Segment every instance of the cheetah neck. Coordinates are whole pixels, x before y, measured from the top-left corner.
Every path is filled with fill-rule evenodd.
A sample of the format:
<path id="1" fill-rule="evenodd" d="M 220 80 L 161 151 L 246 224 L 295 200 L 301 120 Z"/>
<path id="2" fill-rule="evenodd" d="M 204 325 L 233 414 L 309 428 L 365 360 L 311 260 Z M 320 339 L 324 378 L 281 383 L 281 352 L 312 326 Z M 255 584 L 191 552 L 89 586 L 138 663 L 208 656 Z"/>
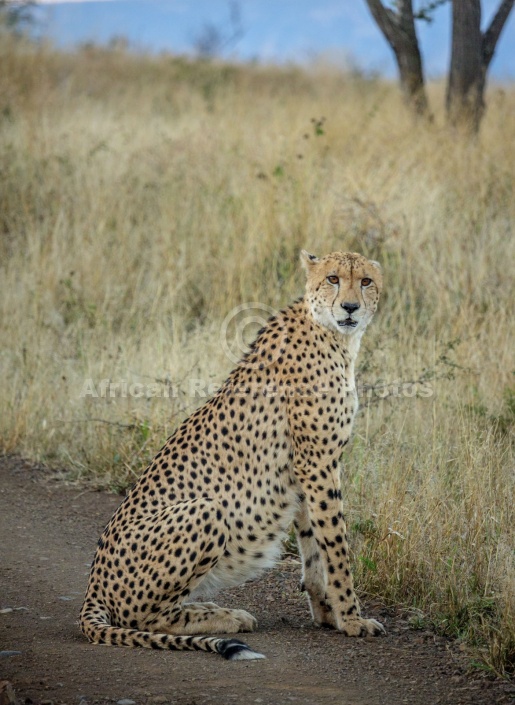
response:
<path id="1" fill-rule="evenodd" d="M 364 330 L 348 333 L 344 333 L 336 331 L 320 322 L 314 313 L 312 304 L 307 297 L 302 301 L 305 314 L 315 333 L 327 346 L 335 348 L 341 352 L 342 356 L 346 362 L 350 374 L 354 377 L 354 365 L 358 355 Z"/>
<path id="2" fill-rule="evenodd" d="M 341 339 L 341 343 L 348 354 L 353 367 L 357 357 L 359 351 L 364 330 L 362 330 L 355 333 L 335 335 Z"/>

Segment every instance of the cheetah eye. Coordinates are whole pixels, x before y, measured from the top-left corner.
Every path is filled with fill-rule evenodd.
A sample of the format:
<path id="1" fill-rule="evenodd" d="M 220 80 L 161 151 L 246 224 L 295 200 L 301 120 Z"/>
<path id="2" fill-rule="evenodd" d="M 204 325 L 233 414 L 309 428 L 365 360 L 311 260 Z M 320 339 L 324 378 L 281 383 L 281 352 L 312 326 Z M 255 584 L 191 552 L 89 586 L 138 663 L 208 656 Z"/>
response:
<path id="1" fill-rule="evenodd" d="M 331 275 L 327 277 L 327 281 L 332 284 L 335 285 L 339 283 L 339 277 L 335 275 Z"/>
<path id="2" fill-rule="evenodd" d="M 364 287 L 368 287 L 372 282 L 372 279 L 368 278 L 363 278 L 361 281 L 361 285 Z"/>

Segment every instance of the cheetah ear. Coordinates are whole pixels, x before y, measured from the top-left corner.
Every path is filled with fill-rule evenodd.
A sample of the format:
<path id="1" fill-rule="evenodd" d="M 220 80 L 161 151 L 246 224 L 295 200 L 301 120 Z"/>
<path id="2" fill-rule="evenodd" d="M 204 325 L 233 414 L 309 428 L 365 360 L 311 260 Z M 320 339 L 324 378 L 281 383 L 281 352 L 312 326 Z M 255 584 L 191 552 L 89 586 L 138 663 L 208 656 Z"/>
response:
<path id="1" fill-rule="evenodd" d="M 379 270 L 381 273 L 382 271 L 382 267 L 380 263 L 378 262 L 373 260 L 369 260 L 372 265 L 376 266 Z"/>
<path id="2" fill-rule="evenodd" d="M 300 257 L 301 263 L 306 273 L 309 273 L 313 265 L 317 264 L 321 260 L 314 255 L 309 253 L 305 250 L 301 250 Z"/>

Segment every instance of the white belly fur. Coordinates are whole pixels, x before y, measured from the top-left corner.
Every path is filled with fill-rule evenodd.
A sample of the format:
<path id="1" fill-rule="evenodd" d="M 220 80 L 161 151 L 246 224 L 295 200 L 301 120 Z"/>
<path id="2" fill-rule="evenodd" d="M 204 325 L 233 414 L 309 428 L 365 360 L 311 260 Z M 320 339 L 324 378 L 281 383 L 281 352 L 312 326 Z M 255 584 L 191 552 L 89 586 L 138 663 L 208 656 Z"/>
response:
<path id="1" fill-rule="evenodd" d="M 236 543 L 230 542 L 229 547 L 230 555 L 223 555 L 213 569 L 205 576 L 188 597 L 188 601 L 194 601 L 200 598 L 210 598 L 222 589 L 239 585 L 258 576 L 265 570 L 273 567 L 281 555 L 283 541 L 294 518 L 297 510 L 297 495 L 292 492 L 292 502 L 285 511 L 276 529 L 276 535 L 273 541 L 263 544 L 255 545 L 248 542 L 244 545 L 245 553 L 240 554 Z"/>

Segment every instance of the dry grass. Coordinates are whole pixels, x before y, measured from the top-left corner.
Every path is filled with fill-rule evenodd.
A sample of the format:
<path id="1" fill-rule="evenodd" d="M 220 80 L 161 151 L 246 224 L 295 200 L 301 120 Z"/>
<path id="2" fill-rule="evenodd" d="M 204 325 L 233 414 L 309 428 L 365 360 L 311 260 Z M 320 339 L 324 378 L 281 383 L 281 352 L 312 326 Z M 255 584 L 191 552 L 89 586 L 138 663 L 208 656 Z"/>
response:
<path id="1" fill-rule="evenodd" d="M 364 402 L 352 447 L 345 458 L 346 496 L 360 589 L 415 608 L 415 623 L 429 622 L 471 644 L 494 672 L 507 674 L 515 665 L 515 615 L 513 423 L 515 418 L 514 343 L 512 326 L 515 193 L 515 90 L 492 90 L 480 140 L 469 144 L 445 129 L 440 114 L 432 125 L 414 125 L 403 110 L 395 86 L 314 68 L 312 72 L 199 64 L 169 58 L 145 59 L 95 50 L 64 56 L 49 51 L 17 48 L 4 42 L 0 49 L 0 180 L 1 434 L 3 449 L 66 468 L 67 476 L 118 489 L 131 482 L 165 437 L 199 400 L 188 393 L 191 378 L 220 383 L 231 366 L 221 347 L 219 330 L 224 316 L 237 304 L 253 300 L 278 308 L 303 292 L 297 257 L 301 246 L 321 254 L 336 249 L 353 249 L 383 261 L 387 290 L 377 319 L 366 337 L 361 358 L 361 382 L 423 380 L 422 394 Z M 85 379 L 150 383 L 154 378 L 170 380 L 177 388 L 172 398 L 80 397 Z"/>

